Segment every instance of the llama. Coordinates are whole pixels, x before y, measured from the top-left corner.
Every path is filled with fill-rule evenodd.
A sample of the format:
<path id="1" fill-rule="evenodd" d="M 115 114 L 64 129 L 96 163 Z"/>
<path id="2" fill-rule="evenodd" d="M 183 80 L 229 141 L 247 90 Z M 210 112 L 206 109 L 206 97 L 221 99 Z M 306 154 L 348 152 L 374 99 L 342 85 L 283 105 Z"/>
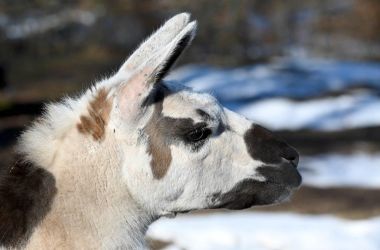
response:
<path id="1" fill-rule="evenodd" d="M 220 208 L 241 209 L 283 201 L 301 184 L 301 177 L 296 168 L 299 157 L 297 151 L 266 129 L 223 107 L 209 94 L 196 92 L 178 83 L 163 80 L 179 56 L 191 42 L 195 34 L 196 24 L 186 12 L 173 17 L 139 46 L 114 75 L 97 83 L 80 97 L 68 98 L 61 102 L 47 105 L 45 113 L 20 136 L 17 150 L 19 157 L 13 166 L 2 170 L 0 182 L 0 248 L 33 249 L 147 249 L 144 234 L 151 223 L 163 216 L 172 216 L 194 210 Z"/>

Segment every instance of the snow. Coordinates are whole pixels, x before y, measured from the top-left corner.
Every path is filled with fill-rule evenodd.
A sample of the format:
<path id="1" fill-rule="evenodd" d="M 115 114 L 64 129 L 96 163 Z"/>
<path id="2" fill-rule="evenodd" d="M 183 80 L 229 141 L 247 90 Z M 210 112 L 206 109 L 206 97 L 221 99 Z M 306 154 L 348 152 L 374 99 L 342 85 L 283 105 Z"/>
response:
<path id="1" fill-rule="evenodd" d="M 288 129 L 295 130 L 305 128 L 320 130 L 336 130 L 375 125 L 380 125 L 380 100 L 374 96 L 369 94 L 355 94 L 353 95 L 345 95 L 334 98 L 329 98 L 300 102 L 296 102 L 283 98 L 272 98 L 252 103 L 236 108 L 236 111 L 256 122 L 272 129 Z M 377 112 L 379 115 L 375 115 Z"/>
<path id="2" fill-rule="evenodd" d="M 273 129 L 300 129 L 305 128 L 321 130 L 335 130 L 375 125 L 380 124 L 380 63 L 332 61 L 311 59 L 284 59 L 273 63 L 230 69 L 220 69 L 207 66 L 195 65 L 182 67 L 173 72 L 167 79 L 179 81 L 199 91 L 208 92 L 216 96 L 223 105 Z M 337 97 L 329 97 L 328 93 L 341 91 L 345 93 Z"/>
<path id="3" fill-rule="evenodd" d="M 344 186 L 374 188 L 380 188 L 380 154 L 368 154 L 359 152 L 354 154 L 348 155 L 331 154 L 306 157 L 301 158 L 300 165 L 300 169 L 303 179 L 303 184 L 319 187 L 340 187 Z"/>
<path id="4" fill-rule="evenodd" d="M 268 97 L 312 97 L 333 90 L 340 90 L 360 84 L 364 84 L 379 89 L 380 87 L 380 63 L 357 62 L 332 61 L 313 59 L 285 59 L 273 63 L 250 66 L 232 69 L 221 69 L 200 65 L 191 65 L 180 68 L 173 72 L 169 77 L 169 79 L 180 81 L 198 90 L 207 91 L 213 91 L 216 96 L 224 101 L 239 100 L 247 98 L 254 99 L 258 99 Z"/>
<path id="5" fill-rule="evenodd" d="M 289 250 L 371 250 L 380 250 L 380 218 L 374 218 L 363 220 L 353 221 L 341 219 L 326 215 L 301 215 L 289 213 L 238 212 L 201 215 L 194 215 L 180 216 L 175 219 L 161 219 L 153 224 L 148 231 L 148 236 L 157 239 L 175 242 L 166 249 L 209 250 L 270 250 L 274 249 Z"/>

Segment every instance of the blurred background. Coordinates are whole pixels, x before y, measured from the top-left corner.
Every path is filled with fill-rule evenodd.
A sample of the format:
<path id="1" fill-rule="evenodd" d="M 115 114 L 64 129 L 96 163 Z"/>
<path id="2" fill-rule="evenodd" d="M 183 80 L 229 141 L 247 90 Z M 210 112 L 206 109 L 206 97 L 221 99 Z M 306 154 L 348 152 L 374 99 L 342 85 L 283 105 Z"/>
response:
<path id="1" fill-rule="evenodd" d="M 197 0 L 117 0 L 113 1 L 95 0 L 1 0 L 0 5 L 0 162 L 9 163 L 16 138 L 29 122 L 41 113 L 42 103 L 55 101 L 67 95 L 79 93 L 98 79 L 111 74 L 143 39 L 172 15 L 184 11 L 192 13 L 192 17 L 199 22 L 198 35 L 169 78 L 177 80 L 196 89 L 212 93 L 226 106 L 273 130 L 301 152 L 300 169 L 304 179 L 304 185 L 289 202 L 278 206 L 260 207 L 238 212 L 222 210 L 205 211 L 178 216 L 175 220 L 161 219 L 150 228 L 148 235 L 153 249 L 342 249 L 380 249 L 380 0 L 265 0 Z"/>

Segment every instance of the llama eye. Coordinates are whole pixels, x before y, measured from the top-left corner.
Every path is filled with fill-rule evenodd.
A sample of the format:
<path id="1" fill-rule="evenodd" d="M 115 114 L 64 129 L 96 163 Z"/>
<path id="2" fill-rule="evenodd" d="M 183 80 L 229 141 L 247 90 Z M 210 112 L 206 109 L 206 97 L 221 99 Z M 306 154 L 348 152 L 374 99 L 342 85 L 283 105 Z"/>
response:
<path id="1" fill-rule="evenodd" d="M 205 139 L 211 134 L 211 130 L 206 128 L 198 128 L 194 130 L 187 134 L 187 138 L 191 141 L 193 142 L 197 142 Z"/>

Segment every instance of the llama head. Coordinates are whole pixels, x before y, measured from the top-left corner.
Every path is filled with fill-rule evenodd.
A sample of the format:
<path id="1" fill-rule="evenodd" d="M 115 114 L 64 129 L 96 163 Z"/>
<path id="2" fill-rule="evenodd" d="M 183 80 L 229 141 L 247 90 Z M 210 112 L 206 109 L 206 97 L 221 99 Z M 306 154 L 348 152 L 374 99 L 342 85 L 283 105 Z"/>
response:
<path id="1" fill-rule="evenodd" d="M 196 22 L 189 22 L 189 14 L 179 14 L 168 21 L 136 50 L 113 76 L 98 83 L 73 105 L 71 100 L 69 106 L 85 107 L 84 113 L 72 112 L 72 118 L 77 121 L 76 132 L 86 143 L 113 145 L 115 150 L 106 150 L 114 158 L 118 158 L 120 173 L 115 178 L 120 178 L 117 183 L 124 183 L 117 192 L 128 192 L 139 206 L 159 216 L 206 208 L 219 208 L 242 209 L 257 205 L 275 203 L 288 197 L 294 189 L 300 185 L 301 177 L 296 168 L 298 163 L 298 153 L 283 141 L 277 138 L 264 128 L 225 108 L 212 95 L 196 92 L 178 83 L 163 80 L 178 57 L 193 39 L 196 28 Z M 24 137 L 24 144 L 28 144 L 28 133 Z M 40 155 L 47 152 L 40 149 Z M 83 158 L 91 159 L 92 155 Z M 37 146 L 33 149 L 38 153 Z"/>
<path id="2" fill-rule="evenodd" d="M 218 208 L 243 209 L 254 205 L 274 203 L 288 197 L 292 190 L 300 185 L 301 177 L 296 169 L 298 162 L 298 153 L 283 141 L 277 138 L 264 128 L 221 106 L 215 98 L 208 94 L 196 92 L 175 82 L 166 82 L 162 80 L 180 54 L 191 41 L 195 33 L 196 22 L 189 22 L 189 14 L 180 14 L 171 19 L 135 51 L 111 80 L 115 98 L 109 123 L 107 129 L 114 129 L 117 138 L 123 141 L 123 177 L 133 197 L 142 205 L 156 211 L 161 215 L 205 208 Z"/>

